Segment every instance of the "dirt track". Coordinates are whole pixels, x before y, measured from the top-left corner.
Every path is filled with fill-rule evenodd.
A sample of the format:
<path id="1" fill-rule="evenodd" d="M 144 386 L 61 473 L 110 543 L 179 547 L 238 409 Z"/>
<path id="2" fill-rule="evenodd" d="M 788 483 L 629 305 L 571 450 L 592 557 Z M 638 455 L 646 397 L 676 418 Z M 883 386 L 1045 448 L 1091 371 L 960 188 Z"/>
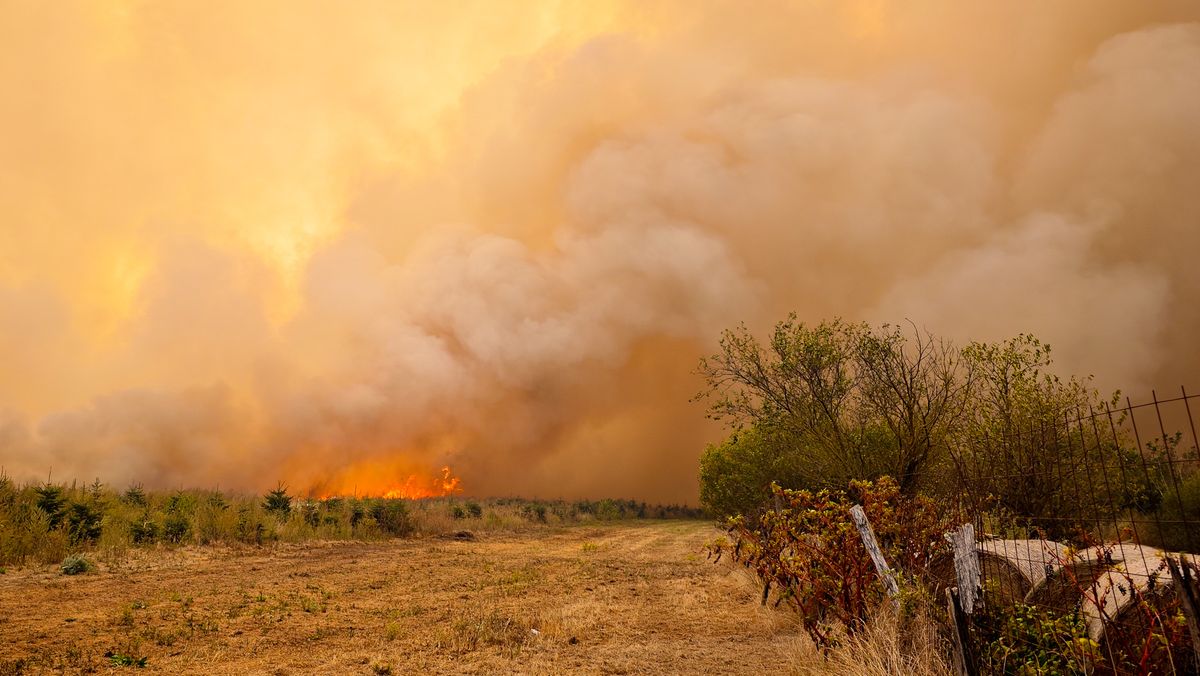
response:
<path id="1" fill-rule="evenodd" d="M 144 552 L 92 574 L 66 578 L 50 567 L 25 568 L 0 575 L 0 674 L 62 672 L 257 674 L 556 673 L 753 673 L 790 671 L 808 650 L 785 615 L 757 607 L 757 591 L 743 574 L 707 562 L 700 548 L 718 532 L 698 522 L 639 522 L 536 531 L 525 534 L 481 534 L 476 541 L 422 539 L 372 543 L 323 543 L 243 550 L 193 548 L 166 552 Z M 114 666 L 107 654 L 146 659 L 146 669 Z"/>

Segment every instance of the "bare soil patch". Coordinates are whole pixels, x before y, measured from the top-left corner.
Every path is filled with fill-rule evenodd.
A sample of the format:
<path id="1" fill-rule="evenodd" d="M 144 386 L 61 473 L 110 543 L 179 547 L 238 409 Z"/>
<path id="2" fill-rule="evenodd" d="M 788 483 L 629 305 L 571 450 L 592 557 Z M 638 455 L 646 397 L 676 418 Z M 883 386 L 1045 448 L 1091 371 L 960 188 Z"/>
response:
<path id="1" fill-rule="evenodd" d="M 786 613 L 760 608 L 756 586 L 740 571 L 707 562 L 701 547 L 718 532 L 703 522 L 658 521 L 607 523 L 513 534 L 473 533 L 474 539 L 422 539 L 364 543 L 311 543 L 260 549 L 190 548 L 133 553 L 121 562 L 100 565 L 97 573 L 67 577 L 51 566 L 9 569 L 0 579 L 0 673 L 395 674 L 416 673 L 777 673 L 794 671 L 811 652 Z M 145 659 L 145 668 L 122 663 Z"/>

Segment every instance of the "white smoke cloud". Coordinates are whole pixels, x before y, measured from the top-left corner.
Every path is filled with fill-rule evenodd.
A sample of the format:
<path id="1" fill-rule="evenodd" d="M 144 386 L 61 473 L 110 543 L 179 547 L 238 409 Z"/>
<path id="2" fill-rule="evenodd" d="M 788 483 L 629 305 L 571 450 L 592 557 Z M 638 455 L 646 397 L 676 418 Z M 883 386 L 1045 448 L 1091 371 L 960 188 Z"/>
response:
<path id="1" fill-rule="evenodd" d="M 833 316 L 893 321 L 904 318 L 956 339 L 993 339 L 1030 331 L 1050 341 L 1063 367 L 1127 389 L 1174 383 L 1200 373 L 1186 338 L 1200 327 L 1200 278 L 1187 253 L 1196 249 L 1200 208 L 1200 26 L 1173 4 L 999 8 L 981 2 L 934 14 L 910 4 L 799 8 L 765 3 L 757 13 L 715 3 L 712 14 L 676 25 L 668 2 L 605 17 L 599 28 L 478 57 L 474 78 L 447 66 L 440 76 L 458 88 L 408 111 L 399 92 L 418 92 L 420 58 L 373 31 L 370 7 L 331 18 L 299 10 L 289 36 L 311 35 L 328 19 L 343 29 L 308 67 L 280 68 L 288 44 L 266 42 L 208 63 L 181 57 L 133 25 L 98 26 L 112 59 L 83 66 L 92 53 L 68 49 L 46 66 L 93 102 L 122 91 L 90 125 L 77 117 L 45 115 L 75 104 L 53 89 L 24 109 L 0 109 L 13 153 L 0 174 L 21 174 L 22 190 L 0 189 L 0 209 L 12 222 L 44 222 L 50 238 L 0 225 L 0 411 L 0 465 L 22 479 L 54 476 L 259 489 L 281 478 L 301 487 L 390 479 L 378 473 L 426 470 L 450 461 L 473 493 L 628 494 L 653 499 L 694 500 L 696 455 L 718 433 L 686 399 L 699 387 L 690 370 L 723 329 L 743 320 L 760 330 L 792 309 L 811 321 Z M 88 142 L 63 149 L 59 166 L 38 158 L 15 136 L 47 137 L 63 129 Z M 212 31 L 158 16 L 185 45 L 206 46 Z M 120 109 L 145 123 L 149 147 L 138 146 Z M 166 72 L 184 79 L 163 89 L 164 105 L 149 95 Z M 437 25 L 473 36 L 478 26 L 461 18 Z M 49 208 L 53 185 L 75 199 Z M 1027 36 L 1024 55 L 1011 59 L 1014 36 Z M 190 107 L 205 90 L 214 94 L 209 107 Z M 14 49 L 42 55 L 39 46 L 16 41 Z"/>

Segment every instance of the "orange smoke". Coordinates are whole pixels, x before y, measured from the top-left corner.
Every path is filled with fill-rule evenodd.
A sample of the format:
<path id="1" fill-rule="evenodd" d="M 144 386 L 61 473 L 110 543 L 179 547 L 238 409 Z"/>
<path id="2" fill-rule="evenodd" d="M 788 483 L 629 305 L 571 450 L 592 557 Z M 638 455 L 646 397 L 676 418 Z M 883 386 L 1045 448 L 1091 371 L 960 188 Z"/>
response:
<path id="1" fill-rule="evenodd" d="M 380 472 L 378 466 L 359 465 L 351 468 L 336 477 L 313 488 L 310 492 L 321 500 L 336 496 L 379 497 L 394 499 L 417 499 L 449 496 L 459 494 L 463 491 L 461 479 L 446 465 L 439 472 L 419 471 L 409 473 L 401 479 L 396 477 L 404 473 L 392 472 Z"/>
<path id="2" fill-rule="evenodd" d="M 1200 243 L 1200 2 L 1185 0 L 1027 2 L 888 0 L 730 2 L 670 0 L 363 2 L 167 2 L 0 2 L 0 468 L 20 483 L 58 477 L 161 489 L 214 486 L 259 493 L 281 481 L 311 495 L 445 494 L 444 463 L 461 473 L 472 496 L 628 497 L 695 504 L 700 452 L 725 434 L 690 399 L 704 385 L 693 371 L 724 329 L 743 323 L 760 336 L 790 310 L 809 322 L 837 316 L 876 323 L 910 320 L 959 344 L 1032 332 L 1052 344 L 1063 372 L 1096 373 L 1099 388 L 1138 391 L 1200 381 L 1200 268 L 1193 260 Z"/>

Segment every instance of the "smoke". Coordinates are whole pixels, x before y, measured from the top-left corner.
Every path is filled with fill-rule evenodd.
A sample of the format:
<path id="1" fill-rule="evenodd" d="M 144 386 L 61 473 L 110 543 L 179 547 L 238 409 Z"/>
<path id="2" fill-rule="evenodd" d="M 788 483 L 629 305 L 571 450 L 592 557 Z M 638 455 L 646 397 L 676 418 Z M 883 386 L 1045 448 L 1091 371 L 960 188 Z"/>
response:
<path id="1" fill-rule="evenodd" d="M 493 3 L 309 5 L 6 5 L 0 12 L 0 215 L 0 465 L 16 478 L 61 477 L 259 490 L 281 479 L 304 490 L 378 490 L 449 463 L 472 494 L 611 495 L 694 502 L 698 451 L 720 434 L 687 399 L 701 387 L 691 371 L 722 329 L 743 321 L 760 331 L 791 309 L 811 321 L 834 316 L 893 322 L 905 318 L 960 341 L 1033 332 L 1053 345 L 1061 368 L 1134 393 L 1194 381 L 1200 370 L 1190 339 L 1200 327 L 1200 270 L 1189 260 L 1200 240 L 1200 9 L 1188 2 L 934 3 L 709 3 L 704 9 L 667 0 L 649 3 Z"/>

